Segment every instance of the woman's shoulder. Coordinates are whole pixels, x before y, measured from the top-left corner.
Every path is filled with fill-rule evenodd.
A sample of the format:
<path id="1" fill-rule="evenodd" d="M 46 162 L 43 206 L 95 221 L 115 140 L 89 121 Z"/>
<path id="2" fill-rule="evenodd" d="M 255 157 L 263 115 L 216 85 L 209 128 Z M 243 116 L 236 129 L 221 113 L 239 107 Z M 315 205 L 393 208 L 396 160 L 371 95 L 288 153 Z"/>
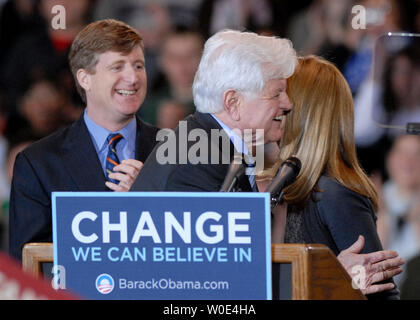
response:
<path id="1" fill-rule="evenodd" d="M 350 189 L 346 187 L 334 178 L 326 175 L 322 175 L 318 181 L 318 189 L 316 193 L 316 197 L 320 200 L 326 200 L 330 201 L 333 200 L 337 201 L 344 197 L 363 197 L 359 193 L 355 192 Z"/>
<path id="2" fill-rule="evenodd" d="M 325 215 L 329 215 L 334 211 L 334 217 L 336 212 L 341 212 L 340 216 L 346 215 L 347 213 L 353 216 L 355 212 L 362 212 L 371 214 L 374 212 L 373 207 L 370 201 L 367 197 L 348 188 L 332 177 L 323 175 L 318 182 L 318 189 L 315 193 L 314 196 L 318 209 Z"/>

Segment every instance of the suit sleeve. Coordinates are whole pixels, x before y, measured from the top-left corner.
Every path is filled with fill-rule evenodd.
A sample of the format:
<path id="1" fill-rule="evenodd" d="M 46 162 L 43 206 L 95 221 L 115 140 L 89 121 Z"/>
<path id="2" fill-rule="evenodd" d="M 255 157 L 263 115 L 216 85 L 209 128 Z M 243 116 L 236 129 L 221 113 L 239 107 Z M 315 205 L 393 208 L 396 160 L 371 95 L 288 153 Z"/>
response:
<path id="1" fill-rule="evenodd" d="M 22 249 L 25 243 L 32 242 L 51 242 L 51 205 L 50 196 L 43 185 L 33 166 L 28 158 L 24 153 L 20 153 L 17 157 L 15 162 L 11 190 L 9 218 L 9 254 L 19 260 L 22 260 Z"/>
<path id="2" fill-rule="evenodd" d="M 168 178 L 166 189 L 168 191 L 202 192 L 217 192 L 220 188 L 224 178 L 220 173 L 214 170 L 214 167 L 206 165 L 193 165 L 183 166 L 181 165 L 176 167 Z"/>

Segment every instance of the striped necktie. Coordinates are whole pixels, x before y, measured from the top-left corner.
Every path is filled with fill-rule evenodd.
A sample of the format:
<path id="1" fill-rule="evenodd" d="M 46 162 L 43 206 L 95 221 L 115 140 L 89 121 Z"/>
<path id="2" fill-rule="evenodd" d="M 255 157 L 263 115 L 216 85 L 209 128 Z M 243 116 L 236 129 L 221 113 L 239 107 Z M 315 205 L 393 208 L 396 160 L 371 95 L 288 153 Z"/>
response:
<path id="1" fill-rule="evenodd" d="M 110 133 L 107 139 L 108 149 L 108 153 L 106 159 L 106 176 L 107 180 L 116 184 L 120 183 L 118 182 L 120 181 L 109 178 L 109 174 L 114 172 L 113 171 L 114 167 L 120 164 L 120 162 L 116 152 L 116 147 L 117 143 L 124 137 L 119 133 Z"/>
<path id="2" fill-rule="evenodd" d="M 248 177 L 249 181 L 253 192 L 258 192 L 257 183 L 256 185 L 255 167 L 255 163 L 250 163 L 252 164 L 247 164 L 247 172 L 246 170 Z"/>

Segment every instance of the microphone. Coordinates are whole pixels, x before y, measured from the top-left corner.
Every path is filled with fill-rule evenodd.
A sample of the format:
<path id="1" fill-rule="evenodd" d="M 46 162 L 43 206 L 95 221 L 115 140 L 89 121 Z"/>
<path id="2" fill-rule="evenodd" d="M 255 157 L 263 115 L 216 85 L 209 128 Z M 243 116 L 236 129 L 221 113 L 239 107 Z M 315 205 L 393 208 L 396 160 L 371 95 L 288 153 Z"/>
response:
<path id="1" fill-rule="evenodd" d="M 266 191 L 270 193 L 272 207 L 278 204 L 281 200 L 283 196 L 283 189 L 290 185 L 290 184 L 294 182 L 301 169 L 301 161 L 296 157 L 292 156 L 285 160 L 281 165 L 276 175 L 273 179 L 271 183 L 268 187 Z"/>
<path id="2" fill-rule="evenodd" d="M 219 191 L 220 192 L 231 192 L 231 191 L 234 187 L 240 178 L 245 174 L 247 166 L 244 162 L 243 157 L 242 159 L 242 154 L 239 154 L 235 153 L 233 160 L 230 164 L 227 174 L 223 183 Z"/>

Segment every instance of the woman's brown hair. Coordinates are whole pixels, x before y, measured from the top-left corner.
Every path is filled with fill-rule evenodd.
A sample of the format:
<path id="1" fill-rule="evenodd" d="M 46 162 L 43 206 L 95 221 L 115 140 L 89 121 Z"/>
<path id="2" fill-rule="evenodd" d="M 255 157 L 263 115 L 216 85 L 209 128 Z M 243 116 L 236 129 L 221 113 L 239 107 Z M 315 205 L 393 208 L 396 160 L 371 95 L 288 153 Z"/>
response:
<path id="1" fill-rule="evenodd" d="M 294 108 L 286 118 L 285 133 L 280 145 L 280 159 L 285 159 L 292 155 L 298 156 L 302 163 L 302 169 L 295 182 L 285 189 L 284 201 L 293 204 L 300 204 L 306 201 L 311 195 L 321 175 L 326 174 L 334 179 L 344 186 L 371 199 L 376 210 L 377 206 L 377 194 L 373 184 L 359 165 L 356 153 L 354 138 L 354 118 L 353 101 L 350 89 L 345 79 L 338 69 L 331 63 L 319 57 L 314 56 L 300 57 L 298 66 L 294 74 L 287 80 L 287 91 Z"/>

